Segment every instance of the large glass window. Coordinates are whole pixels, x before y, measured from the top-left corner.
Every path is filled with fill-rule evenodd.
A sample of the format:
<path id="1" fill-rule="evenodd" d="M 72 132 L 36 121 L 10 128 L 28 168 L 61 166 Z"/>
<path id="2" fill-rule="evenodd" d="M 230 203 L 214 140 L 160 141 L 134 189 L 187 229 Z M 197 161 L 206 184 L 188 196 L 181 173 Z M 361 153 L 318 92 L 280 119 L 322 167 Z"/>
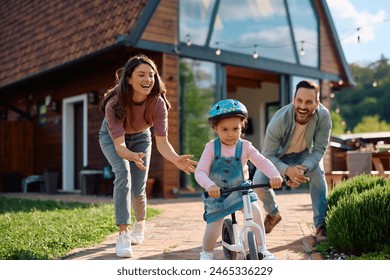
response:
<path id="1" fill-rule="evenodd" d="M 180 41 L 185 42 L 188 38 L 189 35 L 192 43 L 203 46 L 206 44 L 206 40 L 210 29 L 210 23 L 213 10 L 215 8 L 215 0 L 207 0 L 202 1 L 196 0 L 187 0 L 183 1 L 181 0 L 179 5 L 180 23 Z"/>
<path id="2" fill-rule="evenodd" d="M 240 5 L 237 5 L 237 1 L 233 0 L 222 1 L 217 16 L 218 20 L 215 22 L 213 33 L 211 40 L 211 45 L 219 45 L 221 49 L 225 49 L 233 52 L 237 52 L 250 55 L 256 51 L 260 57 L 264 57 L 293 63 L 296 62 L 294 54 L 294 47 L 283 0 L 250 0 L 240 1 Z"/>
<path id="3" fill-rule="evenodd" d="M 180 75 L 180 135 L 181 153 L 189 154 L 193 154 L 196 160 L 199 160 L 205 145 L 208 141 L 215 137 L 214 132 L 208 123 L 208 111 L 215 102 L 216 90 L 216 65 L 213 63 L 183 58 L 180 61 L 180 67 L 179 71 Z M 181 186 L 197 186 L 196 182 L 193 175 L 189 176 L 183 176 L 181 180 Z"/>
<path id="4" fill-rule="evenodd" d="M 290 0 L 287 1 L 294 33 L 296 45 L 299 51 L 299 56 L 300 64 L 314 67 L 318 67 L 319 63 L 319 59 L 318 54 L 319 50 L 318 47 L 319 43 L 318 32 L 318 21 L 316 16 L 311 5 L 310 0 Z"/>
<path id="5" fill-rule="evenodd" d="M 288 0 L 286 5 L 284 0 L 223 0 L 219 1 L 211 0 L 180 0 L 180 26 L 179 41 L 184 42 L 190 40 L 192 44 L 250 55 L 257 51 L 259 56 L 285 62 L 301 64 L 309 66 L 318 67 L 318 22 L 312 5 L 309 0 Z"/>

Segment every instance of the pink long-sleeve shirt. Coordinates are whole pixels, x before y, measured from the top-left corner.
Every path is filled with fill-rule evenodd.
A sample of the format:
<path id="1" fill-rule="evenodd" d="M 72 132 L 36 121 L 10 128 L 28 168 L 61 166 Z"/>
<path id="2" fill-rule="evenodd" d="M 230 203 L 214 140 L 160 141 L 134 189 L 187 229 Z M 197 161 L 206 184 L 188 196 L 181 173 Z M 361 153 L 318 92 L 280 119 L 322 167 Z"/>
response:
<path id="1" fill-rule="evenodd" d="M 247 140 L 242 139 L 243 143 L 241 161 L 242 163 L 244 179 L 247 180 L 249 177 L 249 172 L 248 168 L 247 161 L 250 160 L 258 170 L 264 173 L 268 178 L 273 178 L 281 176 L 276 168 L 276 167 L 255 148 L 252 143 Z M 199 185 L 207 191 L 211 186 L 216 185 L 209 177 L 211 166 L 213 162 L 214 158 L 214 139 L 206 144 L 205 148 L 198 163 L 197 167 L 195 171 L 195 178 Z M 232 146 L 227 146 L 221 143 L 221 157 L 234 157 L 236 148 L 236 145 Z"/>

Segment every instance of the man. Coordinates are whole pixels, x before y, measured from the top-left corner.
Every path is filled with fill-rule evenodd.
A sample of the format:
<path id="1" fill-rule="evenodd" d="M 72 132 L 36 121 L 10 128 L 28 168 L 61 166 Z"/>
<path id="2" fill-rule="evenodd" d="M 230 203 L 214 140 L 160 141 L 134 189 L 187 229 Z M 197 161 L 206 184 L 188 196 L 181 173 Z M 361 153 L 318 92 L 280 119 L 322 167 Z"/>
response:
<path id="1" fill-rule="evenodd" d="M 278 110 L 272 118 L 267 128 L 262 154 L 270 160 L 276 167 L 282 176 L 288 177 L 291 187 L 299 187 L 300 184 L 307 182 L 309 183 L 313 210 L 314 214 L 313 218 L 316 231 L 316 241 L 321 242 L 326 240 L 325 218 L 327 206 L 327 187 L 323 165 L 323 156 L 329 144 L 331 129 L 332 125 L 329 111 L 320 103 L 319 94 L 319 87 L 316 83 L 309 81 L 302 81 L 297 84 L 292 103 L 285 106 Z M 271 189 L 261 189 L 257 188 L 256 192 L 263 203 L 267 215 L 264 222 L 266 232 L 269 233 L 282 220 L 276 200 L 274 191 Z M 253 178 L 254 184 L 266 183 L 268 178 L 257 169 Z"/>

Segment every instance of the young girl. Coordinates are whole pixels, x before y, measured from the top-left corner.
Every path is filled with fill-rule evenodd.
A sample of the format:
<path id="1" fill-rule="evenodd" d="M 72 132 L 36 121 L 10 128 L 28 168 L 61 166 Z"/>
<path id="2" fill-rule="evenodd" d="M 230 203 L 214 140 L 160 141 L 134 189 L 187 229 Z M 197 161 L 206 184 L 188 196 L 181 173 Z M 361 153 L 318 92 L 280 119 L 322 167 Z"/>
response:
<path id="1" fill-rule="evenodd" d="M 229 214 L 242 208 L 242 196 L 240 192 L 234 192 L 227 196 L 220 196 L 219 187 L 226 187 L 233 188 L 239 186 L 246 181 L 249 177 L 247 162 L 249 160 L 270 179 L 269 183 L 272 188 L 281 188 L 283 180 L 275 166 L 267 159 L 248 141 L 240 138 L 247 122 L 248 114 L 246 107 L 239 101 L 232 99 L 226 99 L 218 102 L 212 107 L 209 113 L 209 123 L 219 137 L 207 143 L 195 171 L 195 178 L 199 185 L 207 191 L 209 195 L 207 199 L 202 195 L 205 208 L 204 218 L 207 223 L 203 239 L 203 247 L 200 256 L 200 260 L 209 260 L 213 259 L 214 245 L 221 232 L 224 217 Z M 264 229 L 260 208 L 256 201 L 258 199 L 255 193 L 250 192 L 252 205 L 254 221 Z M 263 259 L 268 260 L 276 259 L 269 251 L 265 251 Z M 260 236 L 256 236 L 257 241 L 261 241 Z M 262 244 L 258 244 L 259 250 Z"/>

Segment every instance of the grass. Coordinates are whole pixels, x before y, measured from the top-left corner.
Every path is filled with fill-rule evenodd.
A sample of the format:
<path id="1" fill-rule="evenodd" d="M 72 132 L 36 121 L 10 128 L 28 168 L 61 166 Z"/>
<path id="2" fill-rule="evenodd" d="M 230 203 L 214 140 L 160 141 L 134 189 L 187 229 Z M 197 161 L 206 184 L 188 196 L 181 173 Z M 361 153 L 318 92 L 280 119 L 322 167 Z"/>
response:
<path id="1" fill-rule="evenodd" d="M 55 259 L 59 259 L 65 256 L 73 249 L 91 246 L 101 243 L 108 235 L 117 231 L 117 227 L 115 224 L 113 203 L 107 203 L 91 204 L 72 202 L 68 202 L 45 200 L 35 200 L 5 197 L 0 196 L 0 238 L 1 242 L 0 251 L 0 260 L 25 260 L 36 259 L 40 260 Z M 159 215 L 158 211 L 148 207 L 147 212 L 147 219 Z"/>

